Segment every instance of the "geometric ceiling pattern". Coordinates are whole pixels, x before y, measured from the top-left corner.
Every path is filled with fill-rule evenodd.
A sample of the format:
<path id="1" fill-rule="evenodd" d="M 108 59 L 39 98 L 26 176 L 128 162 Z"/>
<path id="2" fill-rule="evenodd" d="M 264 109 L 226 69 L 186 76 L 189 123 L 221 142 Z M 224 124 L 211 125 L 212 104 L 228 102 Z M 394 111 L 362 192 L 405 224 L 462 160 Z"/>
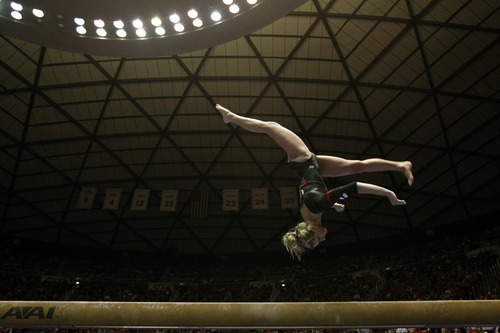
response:
<path id="1" fill-rule="evenodd" d="M 402 175 L 393 173 L 366 174 L 328 180 L 328 184 L 335 187 L 356 180 L 387 186 L 408 202 L 406 206 L 391 206 L 386 200 L 371 196 L 351 198 L 344 213 L 327 212 L 323 221 L 329 232 L 324 247 L 400 235 L 404 236 L 445 225 L 497 222 L 500 218 L 500 14 L 498 1 L 311 0 L 275 22 L 246 36 L 220 45 L 184 54 L 137 58 L 108 57 L 66 52 L 0 35 L 0 237 L 35 239 L 48 242 L 122 251 L 202 253 L 261 253 L 284 250 L 279 237 L 299 220 L 298 209 L 282 209 L 279 188 L 297 186 L 298 176 L 287 166 L 284 152 L 266 136 L 247 132 L 235 126 L 225 124 L 212 106 L 217 102 L 240 114 L 279 122 L 297 133 L 314 152 L 354 159 L 377 157 L 413 161 L 415 182 L 410 188 Z M 198 188 L 209 192 L 209 209 L 206 217 L 193 217 L 190 211 L 192 192 Z M 268 188 L 269 210 L 252 210 L 251 193 L 252 188 Z M 232 212 L 222 210 L 223 189 L 239 189 L 239 210 Z M 176 212 L 160 212 L 162 190 L 179 190 Z M 146 211 L 130 209 L 135 189 L 151 190 Z M 76 208 L 81 191 L 85 187 L 98 189 L 91 209 Z M 106 189 L 122 189 L 121 199 L 116 210 L 103 209 Z"/>

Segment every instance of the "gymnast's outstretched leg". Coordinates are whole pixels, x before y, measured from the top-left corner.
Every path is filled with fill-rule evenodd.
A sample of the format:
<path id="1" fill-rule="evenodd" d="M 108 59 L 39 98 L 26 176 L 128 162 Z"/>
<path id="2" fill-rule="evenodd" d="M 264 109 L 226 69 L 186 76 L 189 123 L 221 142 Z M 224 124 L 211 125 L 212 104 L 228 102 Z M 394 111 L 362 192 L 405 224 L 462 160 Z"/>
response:
<path id="1" fill-rule="evenodd" d="M 402 173 L 407 179 L 409 185 L 411 186 L 414 180 L 414 177 L 412 173 L 412 163 L 409 161 L 395 161 L 378 158 L 373 158 L 362 160 L 349 160 L 334 156 L 317 155 L 317 158 L 322 177 L 337 177 L 355 174 L 374 172 L 396 171 Z"/>
<path id="2" fill-rule="evenodd" d="M 222 116 L 225 123 L 232 123 L 241 127 L 250 132 L 267 134 L 270 137 L 286 152 L 289 160 L 295 162 L 304 162 L 311 158 L 312 154 L 306 145 L 296 134 L 278 123 L 270 121 L 263 121 L 258 119 L 246 117 L 238 115 L 223 107 L 217 104 L 216 108 Z"/>
<path id="3" fill-rule="evenodd" d="M 216 108 L 222 116 L 225 123 L 232 123 L 241 127 L 251 132 L 267 134 L 281 147 L 286 151 L 289 160 L 295 162 L 304 162 L 313 155 L 305 144 L 295 133 L 275 122 L 261 120 L 238 115 L 223 107 L 217 104 Z M 414 178 L 412 172 L 412 163 L 409 161 L 394 161 L 378 158 L 374 158 L 362 160 L 349 160 L 334 156 L 318 155 L 319 168 L 323 177 L 336 177 L 362 173 L 373 172 L 396 171 L 403 173 L 407 180 L 409 185 L 412 185 Z"/>

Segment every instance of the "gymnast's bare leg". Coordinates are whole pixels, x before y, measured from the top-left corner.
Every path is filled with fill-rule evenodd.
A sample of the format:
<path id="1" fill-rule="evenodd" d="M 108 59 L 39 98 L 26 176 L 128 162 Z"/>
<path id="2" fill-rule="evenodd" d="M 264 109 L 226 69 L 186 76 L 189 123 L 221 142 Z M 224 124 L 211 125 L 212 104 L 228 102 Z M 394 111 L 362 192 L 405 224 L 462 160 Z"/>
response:
<path id="1" fill-rule="evenodd" d="M 222 116 L 225 123 L 232 123 L 241 127 L 250 132 L 267 134 L 270 137 L 286 152 L 290 161 L 297 162 L 303 162 L 308 160 L 312 155 L 309 149 L 306 145 L 295 133 L 275 122 L 240 116 L 217 104 L 216 108 Z M 373 172 L 396 171 L 403 173 L 407 180 L 409 185 L 412 185 L 414 178 L 412 172 L 412 163 L 409 161 L 394 161 L 378 158 L 374 158 L 362 160 L 349 160 L 334 156 L 318 155 L 317 158 L 322 177 L 336 177 L 362 173 Z"/>
<path id="2" fill-rule="evenodd" d="M 337 177 L 355 174 L 374 172 L 397 171 L 403 173 L 407 179 L 409 185 L 413 185 L 414 178 L 412 171 L 412 163 L 409 161 L 394 161 L 378 158 L 373 158 L 362 160 L 349 160 L 334 156 L 317 155 L 320 172 L 322 177 Z"/>
<path id="3" fill-rule="evenodd" d="M 295 162 L 305 162 L 313 155 L 305 144 L 295 133 L 275 122 L 268 121 L 264 121 L 257 119 L 240 116 L 217 104 L 216 108 L 222 116 L 225 123 L 232 123 L 241 127 L 250 132 L 267 134 L 270 137 L 286 152 L 289 160 Z"/>

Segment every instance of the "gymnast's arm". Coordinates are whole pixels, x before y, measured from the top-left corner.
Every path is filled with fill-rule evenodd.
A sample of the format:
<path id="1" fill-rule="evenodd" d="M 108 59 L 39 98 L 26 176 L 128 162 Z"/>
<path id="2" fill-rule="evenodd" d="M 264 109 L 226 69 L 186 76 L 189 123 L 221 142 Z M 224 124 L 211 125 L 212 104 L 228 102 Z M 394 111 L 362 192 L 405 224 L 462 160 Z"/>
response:
<path id="1" fill-rule="evenodd" d="M 322 193 L 318 191 L 309 191 L 303 195 L 304 202 L 309 210 L 314 213 L 318 213 L 332 208 L 339 212 L 344 211 L 345 207 L 342 202 L 350 197 L 351 194 L 369 194 L 381 196 L 385 196 L 390 201 L 392 205 L 405 205 L 406 201 L 398 199 L 394 192 L 379 186 L 371 184 L 358 182 L 353 182 L 344 186 L 335 188 L 325 193 Z"/>
<path id="2" fill-rule="evenodd" d="M 357 182 L 357 192 L 360 194 L 371 194 L 381 196 L 385 196 L 389 200 L 392 205 L 406 205 L 406 204 L 405 200 L 398 199 L 394 192 L 383 187 L 371 184 L 365 183 Z"/>

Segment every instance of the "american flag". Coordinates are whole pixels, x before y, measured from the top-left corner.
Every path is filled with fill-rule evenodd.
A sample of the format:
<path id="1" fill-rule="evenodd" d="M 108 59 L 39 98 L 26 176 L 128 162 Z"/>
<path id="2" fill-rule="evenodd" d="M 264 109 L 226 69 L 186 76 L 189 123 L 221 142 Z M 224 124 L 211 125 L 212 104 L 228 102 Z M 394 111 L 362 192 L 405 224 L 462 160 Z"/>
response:
<path id="1" fill-rule="evenodd" d="M 191 192 L 190 209 L 190 214 L 191 218 L 208 218 L 208 212 L 209 190 L 194 190 Z"/>

